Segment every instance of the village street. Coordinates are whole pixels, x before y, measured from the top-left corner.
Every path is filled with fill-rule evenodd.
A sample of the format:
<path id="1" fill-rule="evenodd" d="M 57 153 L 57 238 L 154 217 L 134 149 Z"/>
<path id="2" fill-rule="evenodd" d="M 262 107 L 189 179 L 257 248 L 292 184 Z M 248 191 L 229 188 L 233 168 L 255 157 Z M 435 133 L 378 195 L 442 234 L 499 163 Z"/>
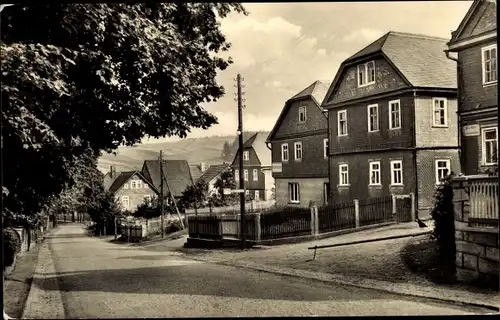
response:
<path id="1" fill-rule="evenodd" d="M 308 280 L 283 276 L 190 260 L 178 252 L 152 252 L 136 247 L 110 243 L 109 239 L 87 237 L 81 224 L 68 224 L 61 226 L 50 235 L 41 249 L 37 269 L 24 314 L 24 318 L 98 318 L 121 317 L 190 317 L 213 316 L 269 316 L 344 315 L 425 315 L 470 314 L 488 312 L 480 309 L 469 309 L 427 301 L 405 298 L 376 291 L 352 287 L 334 286 Z"/>

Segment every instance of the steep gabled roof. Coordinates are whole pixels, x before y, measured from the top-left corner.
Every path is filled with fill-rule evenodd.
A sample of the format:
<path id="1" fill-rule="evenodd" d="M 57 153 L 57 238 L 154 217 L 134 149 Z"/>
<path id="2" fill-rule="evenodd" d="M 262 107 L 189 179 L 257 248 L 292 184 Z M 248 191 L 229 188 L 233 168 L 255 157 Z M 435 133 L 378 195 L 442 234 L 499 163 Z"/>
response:
<path id="1" fill-rule="evenodd" d="M 194 183 L 196 183 L 198 180 L 203 174 L 203 173 L 200 168 L 200 165 L 198 164 L 189 164 L 190 170 L 191 170 L 191 174 L 193 182 Z"/>
<path id="2" fill-rule="evenodd" d="M 267 139 L 267 134 L 264 132 L 258 132 L 251 137 L 246 141 L 244 142 L 243 149 L 253 148 L 262 166 L 271 166 L 271 150 L 267 147 L 266 143 Z M 235 156 L 239 156 L 238 154 Z"/>
<path id="3" fill-rule="evenodd" d="M 447 39 L 428 36 L 390 31 L 386 34 L 352 56 L 344 61 L 341 65 L 326 95 L 323 105 L 325 105 L 340 82 L 343 78 L 343 73 L 346 68 L 356 64 L 369 58 L 376 54 L 380 54 L 386 58 L 390 64 L 394 66 L 401 76 L 409 86 L 428 88 L 438 88 L 457 89 L 456 63 L 445 56 L 444 51 L 447 47 L 446 43 Z"/>
<path id="4" fill-rule="evenodd" d="M 179 197 L 186 188 L 193 185 L 193 182 L 189 165 L 186 160 L 163 160 L 163 168 L 164 174 L 172 193 L 175 197 Z M 155 189 L 160 190 L 161 179 L 160 168 L 160 164 L 158 160 L 145 160 L 143 166 L 142 171 L 145 177 L 150 177 L 152 184 L 157 188 Z M 166 182 L 164 185 L 164 195 L 168 195 L 168 188 Z"/>
<path id="5" fill-rule="evenodd" d="M 136 175 L 145 183 L 146 183 L 151 186 L 153 190 L 157 191 L 154 185 L 143 176 L 141 172 L 137 171 L 128 171 L 124 172 L 121 172 L 117 173 L 117 176 L 111 184 L 109 188 L 110 193 L 114 193 L 116 192 L 135 175 Z"/>
<path id="6" fill-rule="evenodd" d="M 202 175 L 199 179 L 200 180 L 207 182 L 207 183 L 211 181 L 216 177 L 222 172 L 228 168 L 229 168 L 229 164 L 220 164 L 216 165 L 213 165 L 208 168 Z"/>
<path id="7" fill-rule="evenodd" d="M 323 110 L 321 107 L 326 94 L 330 86 L 330 82 L 317 80 L 307 87 L 298 93 L 288 100 L 286 102 L 275 124 L 266 141 L 270 141 L 274 136 L 287 114 L 293 102 L 303 98 L 311 97 L 314 102 L 316 103 L 317 107 Z"/>
<path id="8" fill-rule="evenodd" d="M 452 37 L 448 44 L 449 45 L 453 43 L 459 39 L 462 35 L 463 32 L 465 28 L 468 24 L 470 20 L 478 9 L 482 3 L 487 2 L 487 0 L 475 0 L 472 4 L 471 6 L 462 20 L 456 31 L 452 32 Z"/>

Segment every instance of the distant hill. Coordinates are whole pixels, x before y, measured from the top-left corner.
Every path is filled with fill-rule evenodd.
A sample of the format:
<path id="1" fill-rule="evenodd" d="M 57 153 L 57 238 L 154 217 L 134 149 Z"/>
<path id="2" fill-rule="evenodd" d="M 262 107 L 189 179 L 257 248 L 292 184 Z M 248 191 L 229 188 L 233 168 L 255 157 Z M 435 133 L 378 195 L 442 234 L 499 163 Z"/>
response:
<path id="1" fill-rule="evenodd" d="M 134 170 L 140 170 L 144 160 L 150 160 L 157 159 L 159 155 L 159 151 L 162 150 L 164 159 L 179 159 L 186 160 L 191 164 L 205 163 L 208 165 L 221 163 L 224 161 L 222 154 L 224 143 L 227 141 L 231 148 L 231 156 L 224 160 L 230 163 L 238 147 L 238 143 L 237 136 L 231 135 L 227 136 L 217 136 L 201 138 L 193 138 L 172 142 L 140 144 L 132 147 L 119 147 L 116 157 L 112 154 L 104 154 L 99 158 L 98 165 L 99 169 L 103 172 L 108 172 L 110 167 L 114 165 L 117 171 Z M 244 142 L 255 133 L 257 132 L 244 132 Z"/>

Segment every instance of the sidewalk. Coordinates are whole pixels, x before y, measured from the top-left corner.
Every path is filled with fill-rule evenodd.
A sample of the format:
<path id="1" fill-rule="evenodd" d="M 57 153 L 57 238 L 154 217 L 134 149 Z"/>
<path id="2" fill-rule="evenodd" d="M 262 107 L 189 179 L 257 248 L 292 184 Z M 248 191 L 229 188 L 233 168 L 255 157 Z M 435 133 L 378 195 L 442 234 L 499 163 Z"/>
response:
<path id="1" fill-rule="evenodd" d="M 316 259 L 312 261 L 314 250 L 308 250 L 309 247 L 342 243 L 393 236 L 409 235 L 424 238 L 430 235 L 418 235 L 432 230 L 432 222 L 428 222 L 428 228 L 419 228 L 416 223 L 406 223 L 337 236 L 337 237 L 304 243 L 267 247 L 260 246 L 243 252 L 235 249 L 220 250 L 184 249 L 180 241 L 160 243 L 142 249 L 152 251 L 175 250 L 184 252 L 190 258 L 220 264 L 249 268 L 264 271 L 350 285 L 367 288 L 373 288 L 400 294 L 418 296 L 477 305 L 485 305 L 498 307 L 500 303 L 500 295 L 496 292 L 470 288 L 458 285 L 451 286 L 437 285 L 422 277 L 410 271 L 403 262 L 400 255 L 402 249 L 411 238 L 404 238 L 321 249 L 317 250 Z"/>

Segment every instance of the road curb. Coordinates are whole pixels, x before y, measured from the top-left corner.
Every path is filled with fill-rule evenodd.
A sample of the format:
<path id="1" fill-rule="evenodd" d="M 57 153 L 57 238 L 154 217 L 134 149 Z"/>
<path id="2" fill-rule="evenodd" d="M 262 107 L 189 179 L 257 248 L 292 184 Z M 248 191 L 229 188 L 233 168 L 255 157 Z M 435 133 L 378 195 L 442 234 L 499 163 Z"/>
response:
<path id="1" fill-rule="evenodd" d="M 389 293 L 413 297 L 429 299 L 461 306 L 466 306 L 479 307 L 498 312 L 500 311 L 500 305 L 485 303 L 480 303 L 471 298 L 459 297 L 456 296 L 454 299 L 444 298 L 446 289 L 428 288 L 416 285 L 408 285 L 404 286 L 398 285 L 384 281 L 344 276 L 339 274 L 329 274 L 297 269 L 270 266 L 266 265 L 234 263 L 210 259 L 206 259 L 193 257 L 189 257 L 190 259 L 208 262 L 221 265 L 237 267 L 280 275 L 290 276 L 319 281 L 326 283 L 332 283 L 351 286 L 366 289 L 376 290 Z M 479 301 L 489 300 L 487 297 L 483 297 Z M 495 301 L 500 301 L 500 294 L 497 300 Z M 428 292 L 432 290 L 436 292 Z"/>
<path id="2" fill-rule="evenodd" d="M 57 279 L 54 275 L 55 273 L 55 269 L 51 253 L 48 246 L 48 244 L 45 240 L 40 249 L 34 275 L 22 315 L 21 319 L 65 319 L 65 314 L 63 306 L 62 296 Z M 50 286 L 58 290 L 43 290 L 43 286 L 50 282 Z M 50 274 L 53 276 L 46 276 L 43 274 Z"/>

